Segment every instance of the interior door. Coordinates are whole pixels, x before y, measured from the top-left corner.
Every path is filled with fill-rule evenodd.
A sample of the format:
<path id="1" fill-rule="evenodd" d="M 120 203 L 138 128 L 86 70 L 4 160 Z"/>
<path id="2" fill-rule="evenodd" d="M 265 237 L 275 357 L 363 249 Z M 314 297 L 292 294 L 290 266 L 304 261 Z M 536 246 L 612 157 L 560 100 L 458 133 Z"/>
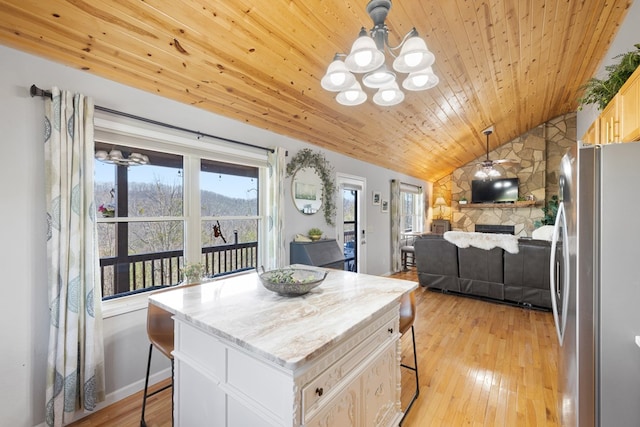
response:
<path id="1" fill-rule="evenodd" d="M 357 219 L 358 201 L 358 191 L 347 188 L 342 190 L 343 212 L 343 244 L 345 260 L 345 270 L 357 273 L 358 257 L 357 233 L 359 228 Z"/>

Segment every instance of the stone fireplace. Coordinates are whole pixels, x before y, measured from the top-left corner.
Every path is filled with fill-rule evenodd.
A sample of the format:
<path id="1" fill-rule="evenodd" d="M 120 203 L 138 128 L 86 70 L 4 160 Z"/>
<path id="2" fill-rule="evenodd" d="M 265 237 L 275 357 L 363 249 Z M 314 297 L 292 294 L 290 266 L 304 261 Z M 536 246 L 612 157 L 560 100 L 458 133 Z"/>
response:
<path id="1" fill-rule="evenodd" d="M 536 127 L 501 146 L 488 154 L 491 159 L 516 159 L 520 165 L 507 167 L 498 167 L 503 177 L 519 177 L 519 197 L 530 198 L 536 201 L 534 206 L 522 206 L 515 204 L 504 204 L 487 206 L 471 204 L 462 205 L 458 203 L 461 199 L 471 200 L 471 182 L 474 178 L 478 162 L 484 160 L 484 155 L 462 167 L 433 184 L 433 201 L 438 197 L 443 197 L 449 206 L 443 210 L 445 218 L 451 220 L 451 229 L 459 231 L 474 231 L 477 225 L 492 225 L 513 227 L 513 234 L 523 237 L 530 237 L 535 227 L 534 222 L 543 218 L 542 208 L 551 196 L 558 193 L 558 170 L 561 158 L 568 148 L 576 144 L 576 113 L 570 113 L 551 120 Z"/>

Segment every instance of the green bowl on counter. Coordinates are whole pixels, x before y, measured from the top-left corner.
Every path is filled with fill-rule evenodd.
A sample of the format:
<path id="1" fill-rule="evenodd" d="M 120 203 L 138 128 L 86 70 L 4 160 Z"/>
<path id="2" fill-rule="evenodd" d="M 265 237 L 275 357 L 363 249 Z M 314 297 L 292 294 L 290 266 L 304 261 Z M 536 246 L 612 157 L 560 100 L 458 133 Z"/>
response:
<path id="1" fill-rule="evenodd" d="M 283 296 L 295 296 L 304 295 L 322 283 L 322 281 L 326 278 L 327 272 L 301 268 L 288 268 L 276 269 L 264 272 L 259 275 L 262 285 L 269 290 Z"/>

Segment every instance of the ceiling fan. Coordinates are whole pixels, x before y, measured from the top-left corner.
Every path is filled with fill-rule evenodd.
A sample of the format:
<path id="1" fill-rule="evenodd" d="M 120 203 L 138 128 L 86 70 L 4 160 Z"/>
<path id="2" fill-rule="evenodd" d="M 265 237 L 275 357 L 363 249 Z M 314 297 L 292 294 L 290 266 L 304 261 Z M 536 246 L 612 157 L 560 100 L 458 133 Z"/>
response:
<path id="1" fill-rule="evenodd" d="M 519 164 L 516 160 L 512 159 L 508 159 L 492 160 L 489 159 L 489 136 L 493 131 L 493 125 L 482 132 L 486 135 L 486 159 L 478 163 L 478 169 L 475 174 L 475 177 L 484 180 L 488 178 L 491 179 L 497 177 L 501 175 L 499 171 L 495 169 L 495 165 L 509 166 Z"/>

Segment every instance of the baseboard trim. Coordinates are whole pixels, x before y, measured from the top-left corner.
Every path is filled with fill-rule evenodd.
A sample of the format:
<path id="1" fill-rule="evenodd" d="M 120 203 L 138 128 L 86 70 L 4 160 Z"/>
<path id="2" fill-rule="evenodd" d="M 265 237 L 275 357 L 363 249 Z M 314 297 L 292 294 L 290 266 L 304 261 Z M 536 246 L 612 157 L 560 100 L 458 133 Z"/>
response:
<path id="1" fill-rule="evenodd" d="M 97 404 L 95 410 L 90 412 L 82 411 L 78 411 L 73 414 L 72 419 L 68 421 L 65 425 L 70 424 L 95 413 L 107 407 L 144 389 L 144 378 L 108 394 L 103 402 Z M 150 386 L 162 381 L 171 377 L 171 368 L 167 368 L 149 376 L 149 384 Z M 46 427 L 44 422 L 34 427 Z"/>

